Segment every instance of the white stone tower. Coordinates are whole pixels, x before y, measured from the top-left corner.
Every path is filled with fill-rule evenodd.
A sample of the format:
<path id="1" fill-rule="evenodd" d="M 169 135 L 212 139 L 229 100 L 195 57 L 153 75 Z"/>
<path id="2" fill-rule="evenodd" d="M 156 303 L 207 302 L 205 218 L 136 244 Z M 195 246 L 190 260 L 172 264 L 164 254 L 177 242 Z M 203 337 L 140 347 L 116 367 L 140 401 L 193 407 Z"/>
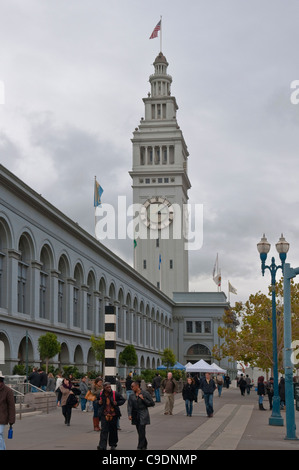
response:
<path id="1" fill-rule="evenodd" d="M 172 298 L 174 292 L 187 292 L 189 283 L 188 278 L 188 252 L 185 248 L 186 240 L 183 230 L 187 228 L 185 210 L 188 200 L 188 189 L 191 187 L 187 172 L 187 160 L 189 155 L 182 131 L 178 125 L 176 115 L 178 108 L 175 97 L 171 96 L 171 89 L 172 77 L 167 74 L 168 63 L 161 51 L 153 63 L 155 69 L 154 74 L 150 76 L 151 92 L 143 100 L 145 107 L 145 116 L 141 119 L 140 124 L 133 134 L 133 165 L 131 173 L 133 192 L 133 203 L 142 205 L 135 234 L 137 245 L 134 249 L 134 266 L 137 271 Z"/>

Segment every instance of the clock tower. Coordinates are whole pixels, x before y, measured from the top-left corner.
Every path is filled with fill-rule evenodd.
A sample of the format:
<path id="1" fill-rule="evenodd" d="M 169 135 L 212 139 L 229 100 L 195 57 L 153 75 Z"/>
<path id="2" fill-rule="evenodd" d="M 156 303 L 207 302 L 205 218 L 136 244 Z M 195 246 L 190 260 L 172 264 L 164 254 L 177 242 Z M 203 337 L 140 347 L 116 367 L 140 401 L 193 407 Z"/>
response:
<path id="1" fill-rule="evenodd" d="M 154 73 L 150 77 L 151 92 L 143 100 L 145 107 L 145 114 L 138 127 L 133 134 L 133 165 L 131 173 L 133 192 L 133 203 L 137 205 L 139 213 L 138 222 L 135 227 L 134 267 L 139 273 L 172 298 L 174 292 L 187 292 L 189 283 L 188 278 L 188 252 L 186 248 L 187 242 L 188 218 L 187 213 L 188 191 L 191 187 L 187 172 L 187 161 L 189 153 L 181 130 L 178 124 L 176 115 L 178 107 L 175 97 L 171 96 L 171 88 L 172 78 L 167 72 L 168 63 L 161 51 L 154 61 Z"/>

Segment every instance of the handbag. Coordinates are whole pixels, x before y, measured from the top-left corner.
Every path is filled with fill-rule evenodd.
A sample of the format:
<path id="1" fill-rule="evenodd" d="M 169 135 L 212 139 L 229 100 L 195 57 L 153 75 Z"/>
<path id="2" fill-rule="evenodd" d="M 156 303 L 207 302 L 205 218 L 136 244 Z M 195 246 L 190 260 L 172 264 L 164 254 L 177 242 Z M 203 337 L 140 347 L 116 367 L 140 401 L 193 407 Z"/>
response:
<path id="1" fill-rule="evenodd" d="M 96 399 L 96 397 L 89 389 L 85 396 L 85 400 L 86 399 L 90 401 L 95 401 Z"/>

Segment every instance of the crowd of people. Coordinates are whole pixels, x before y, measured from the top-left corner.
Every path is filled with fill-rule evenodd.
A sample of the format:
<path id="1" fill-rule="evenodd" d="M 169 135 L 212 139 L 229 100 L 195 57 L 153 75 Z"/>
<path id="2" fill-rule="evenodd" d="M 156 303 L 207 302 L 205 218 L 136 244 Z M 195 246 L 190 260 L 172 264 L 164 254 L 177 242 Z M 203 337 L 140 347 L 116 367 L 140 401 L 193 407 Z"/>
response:
<path id="1" fill-rule="evenodd" d="M 161 391 L 164 397 L 164 415 L 173 415 L 174 399 L 179 390 L 178 383 L 174 378 L 172 372 L 168 372 L 164 380 L 157 371 L 150 385 L 153 393 L 141 388 L 140 383 L 131 372 L 127 377 L 123 387 L 117 375 L 116 378 L 116 391 L 112 390 L 111 383 L 105 381 L 101 376 L 90 382 L 87 376 L 82 377 L 79 382 L 74 380 L 72 376 L 64 377 L 59 372 L 55 379 L 52 373 L 47 374 L 40 369 L 34 368 L 28 379 L 31 385 L 31 391 L 35 393 L 40 390 L 56 392 L 57 406 L 61 408 L 65 424 L 70 427 L 72 409 L 80 405 L 82 413 L 91 408 L 92 414 L 92 423 L 94 431 L 100 432 L 98 450 L 106 450 L 108 444 L 112 450 L 117 447 L 121 413 L 120 408 L 127 400 L 127 410 L 128 418 L 136 427 L 138 438 L 137 449 L 147 449 L 146 427 L 150 422 L 150 415 L 148 409 L 161 401 Z M 182 397 L 185 403 L 186 417 L 192 417 L 194 402 L 198 402 L 199 391 L 204 400 L 207 416 L 212 419 L 214 413 L 213 402 L 213 396 L 216 389 L 220 398 L 224 386 L 228 389 L 231 382 L 228 375 L 217 374 L 214 378 L 208 372 L 201 377 L 197 374 L 188 376 L 182 387 Z M 3 429 L 6 424 L 12 426 L 15 421 L 15 404 L 13 394 L 10 388 L 3 384 L 4 377 L 0 372 L 0 386 L 1 396 L 5 398 L 5 404 L 0 411 L 0 450 L 5 448 Z M 274 395 L 273 376 L 265 383 L 264 376 L 259 376 L 257 383 L 258 406 L 260 410 L 265 410 L 263 403 L 264 398 L 267 394 L 271 411 L 272 408 L 272 399 Z M 249 376 L 241 374 L 237 379 L 237 384 L 242 395 L 249 394 L 254 385 Z M 282 376 L 279 383 L 279 392 L 281 409 L 285 406 L 284 378 Z"/>

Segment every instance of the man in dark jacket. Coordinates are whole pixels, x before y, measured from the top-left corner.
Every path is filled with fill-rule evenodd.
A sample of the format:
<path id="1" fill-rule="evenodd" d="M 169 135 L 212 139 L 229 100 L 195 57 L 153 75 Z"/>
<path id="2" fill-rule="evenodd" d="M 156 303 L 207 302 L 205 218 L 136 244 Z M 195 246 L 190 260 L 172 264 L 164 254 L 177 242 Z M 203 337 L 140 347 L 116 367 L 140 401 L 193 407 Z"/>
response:
<path id="1" fill-rule="evenodd" d="M 40 388 L 41 382 L 41 376 L 38 371 L 37 367 L 34 367 L 32 372 L 29 376 L 28 378 L 29 382 L 32 386 L 31 385 L 31 390 L 32 392 L 36 392 L 40 391 L 37 389 Z"/>
<path id="2" fill-rule="evenodd" d="M 121 415 L 119 407 L 125 403 L 125 398 L 120 394 L 112 390 L 110 382 L 105 382 L 103 386 L 103 391 L 100 393 L 98 402 L 99 404 L 99 416 L 101 420 L 101 430 L 100 441 L 97 450 L 106 450 L 108 437 L 109 435 L 109 445 L 111 450 L 114 450 L 117 446 L 118 441 L 117 420 Z"/>
<path id="3" fill-rule="evenodd" d="M 135 423 L 138 434 L 138 444 L 137 449 L 143 450 L 147 449 L 146 429 L 146 425 L 150 423 L 150 418 L 148 410 L 148 407 L 155 406 L 155 404 L 151 396 L 147 391 L 143 391 L 140 389 L 140 385 L 138 381 L 133 381 L 132 386 L 133 394 L 130 395 L 128 403 L 128 416 L 134 426 Z"/>
<path id="4" fill-rule="evenodd" d="M 5 450 L 6 448 L 4 438 L 4 428 L 6 424 L 13 425 L 15 422 L 15 405 L 14 396 L 13 392 L 10 387 L 6 386 L 4 383 L 4 377 L 0 370 L 0 450 Z"/>
<path id="5" fill-rule="evenodd" d="M 162 379 L 159 373 L 156 373 L 156 374 L 152 382 L 152 386 L 154 390 L 156 399 L 156 402 L 161 402 L 160 393 L 160 388 Z"/>
<path id="6" fill-rule="evenodd" d="M 212 379 L 211 378 L 209 373 L 205 373 L 205 378 L 202 379 L 200 383 L 200 387 L 203 391 L 206 408 L 207 413 L 208 417 L 213 417 L 213 394 L 216 387 L 214 380 Z"/>

